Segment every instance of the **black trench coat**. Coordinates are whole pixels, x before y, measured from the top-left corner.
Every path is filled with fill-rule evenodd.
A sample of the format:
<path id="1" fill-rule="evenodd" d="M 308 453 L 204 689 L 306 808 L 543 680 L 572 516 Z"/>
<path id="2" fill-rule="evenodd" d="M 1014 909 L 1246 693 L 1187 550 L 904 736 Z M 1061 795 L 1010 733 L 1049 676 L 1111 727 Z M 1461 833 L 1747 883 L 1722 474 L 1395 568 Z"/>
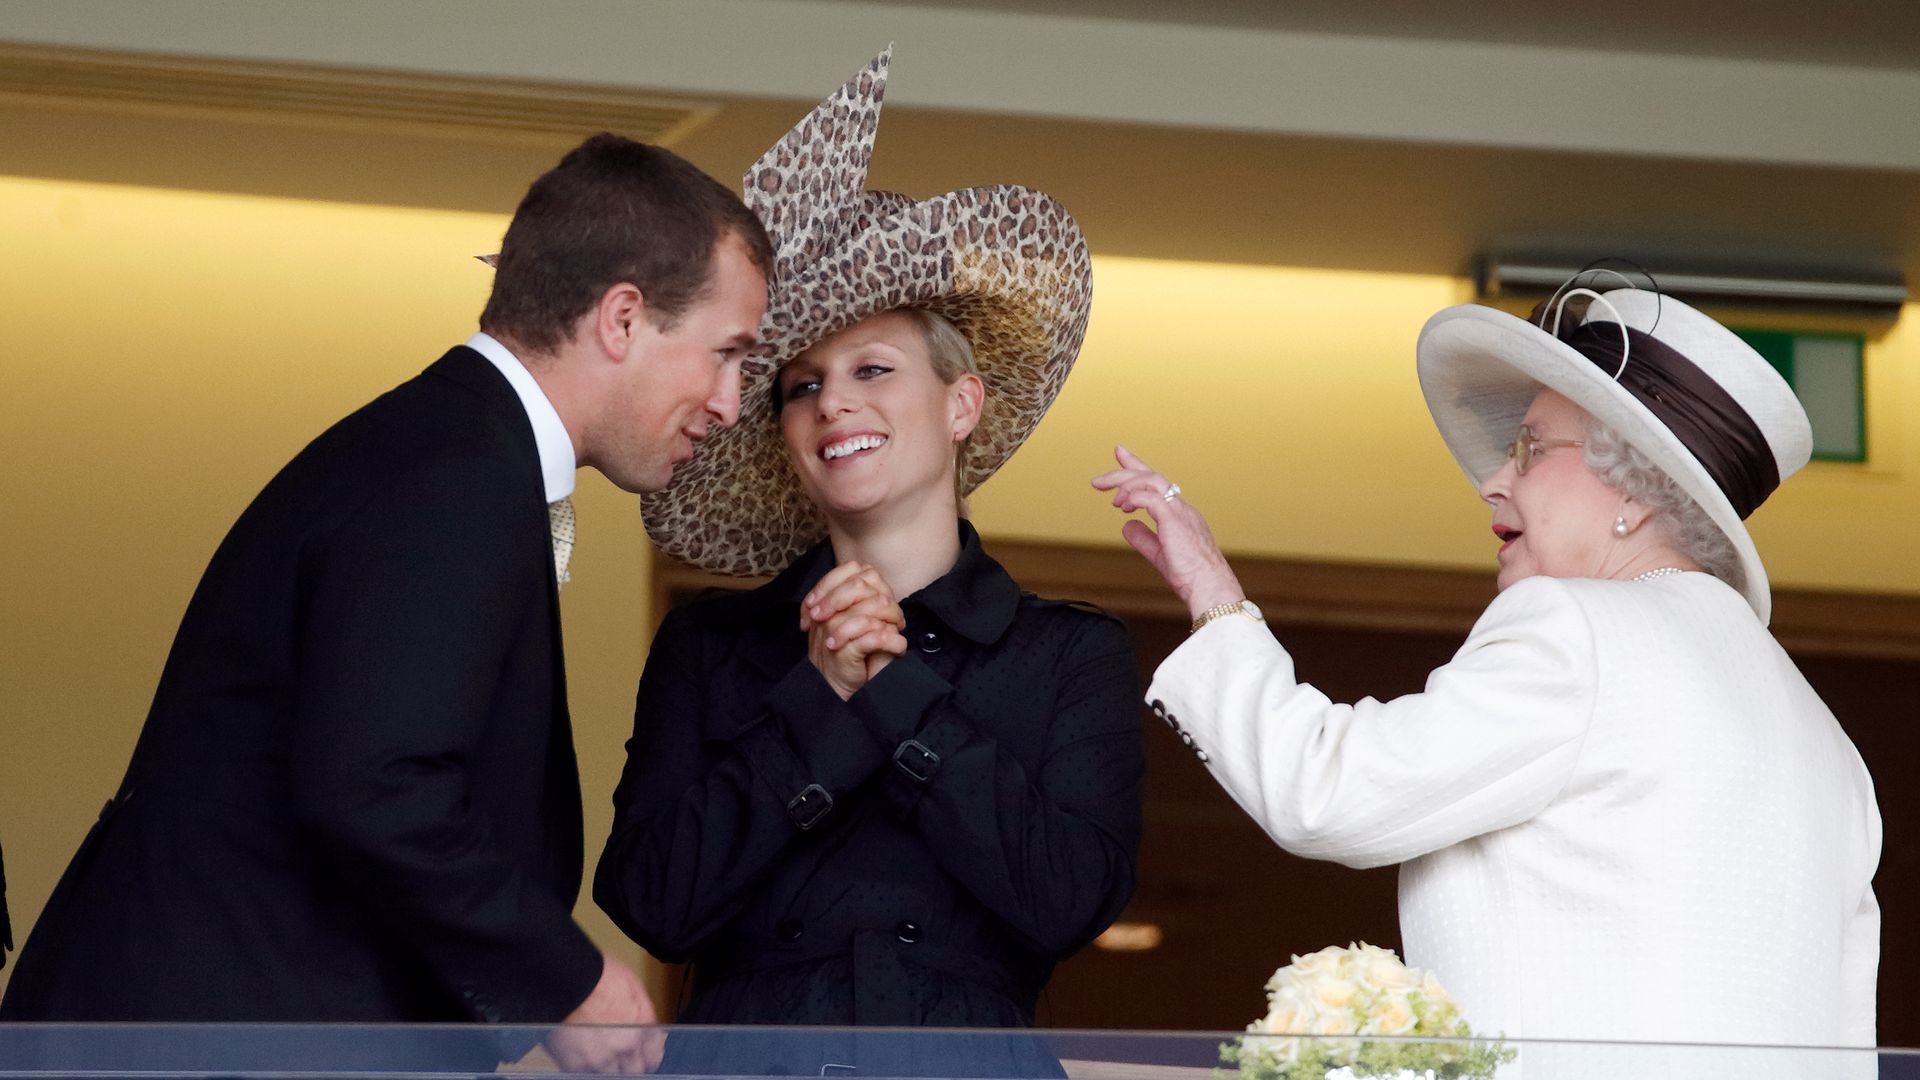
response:
<path id="1" fill-rule="evenodd" d="M 763 588 L 696 601 L 667 615 L 645 665 L 611 836 L 595 873 L 594 899 L 633 938 L 663 960 L 694 962 L 693 991 L 681 1023 L 1026 1027 L 1054 963 L 1089 943 L 1120 913 L 1134 889 L 1143 765 L 1136 665 L 1123 625 L 1097 608 L 1023 594 L 962 522 L 962 553 L 950 573 L 903 601 L 910 650 L 844 703 L 806 657 L 806 636 L 798 630 L 798 601 L 836 562 L 824 542 Z M 819 1071 L 796 1050 L 692 1045 L 670 1046 L 667 1071 Z M 924 1072 L 892 1052 L 860 1071 Z M 847 1045 L 822 1045 L 804 1054 L 859 1055 Z M 964 1052 L 977 1073 L 997 1071 L 979 1052 Z"/>

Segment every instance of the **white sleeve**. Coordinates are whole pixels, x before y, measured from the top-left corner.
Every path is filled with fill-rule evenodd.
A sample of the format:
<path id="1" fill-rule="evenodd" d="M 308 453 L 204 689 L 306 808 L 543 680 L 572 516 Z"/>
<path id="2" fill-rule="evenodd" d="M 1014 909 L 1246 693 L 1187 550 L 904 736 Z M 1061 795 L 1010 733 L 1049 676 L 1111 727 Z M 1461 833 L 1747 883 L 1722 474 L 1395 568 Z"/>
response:
<path id="1" fill-rule="evenodd" d="M 1487 609 L 1454 659 L 1431 674 L 1424 691 L 1383 702 L 1369 698 L 1352 705 L 1337 704 L 1313 687 L 1296 681 L 1292 658 L 1264 626 L 1244 617 L 1217 619 L 1185 642 L 1158 668 L 1147 695 L 1156 712 L 1192 737 L 1217 781 L 1286 851 L 1360 867 L 1395 864 L 1528 819 L 1542 811 L 1569 780 L 1593 710 L 1596 679 L 1591 627 L 1569 588 L 1554 579 L 1537 576 L 1508 587 Z"/>
<path id="2" fill-rule="evenodd" d="M 1877 992 L 1881 942 L 1882 917 L 1870 882 L 1883 854 L 1883 822 L 1873 795 L 1873 782 L 1863 762 L 1859 762 L 1860 787 L 1864 794 L 1863 833 L 1856 872 L 1865 883 L 1861 897 L 1844 930 L 1841 942 L 1841 1045 L 1868 1047 L 1877 1046 Z"/>
<path id="3" fill-rule="evenodd" d="M 1842 941 L 1842 1021 L 1845 1026 L 1841 1034 L 1844 1046 L 1874 1047 L 1877 1039 L 1876 995 L 1880 941 L 1881 919 L 1875 895 L 1870 887 L 1865 892 L 1858 908 L 1848 922 Z"/>

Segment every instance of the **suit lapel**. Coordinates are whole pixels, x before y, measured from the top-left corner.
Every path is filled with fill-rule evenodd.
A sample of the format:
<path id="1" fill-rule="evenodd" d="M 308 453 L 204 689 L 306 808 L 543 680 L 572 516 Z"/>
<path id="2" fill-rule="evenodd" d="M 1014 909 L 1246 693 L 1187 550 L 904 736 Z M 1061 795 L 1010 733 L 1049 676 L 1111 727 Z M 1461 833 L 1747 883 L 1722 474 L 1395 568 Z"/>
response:
<path id="1" fill-rule="evenodd" d="M 457 345 L 427 369 L 426 375 L 447 379 L 476 395 L 485 403 L 488 417 L 506 428 L 516 449 L 516 480 L 528 492 L 527 512 L 541 539 L 551 673 L 551 733 L 548 742 L 548 796 L 557 833 L 549 850 L 558 880 L 572 893 L 578 893 L 584 849 L 581 825 L 579 775 L 571 728 L 558 586 L 550 544 L 550 522 L 545 495 L 544 479 L 532 424 L 518 395 L 502 373 L 479 352 Z"/>

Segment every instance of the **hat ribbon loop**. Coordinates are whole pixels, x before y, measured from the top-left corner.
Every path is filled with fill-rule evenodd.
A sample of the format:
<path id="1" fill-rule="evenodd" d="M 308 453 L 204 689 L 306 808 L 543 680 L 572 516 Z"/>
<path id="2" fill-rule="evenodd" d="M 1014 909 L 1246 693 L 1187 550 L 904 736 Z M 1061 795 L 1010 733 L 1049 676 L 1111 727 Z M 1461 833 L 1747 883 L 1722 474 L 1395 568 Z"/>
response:
<path id="1" fill-rule="evenodd" d="M 1594 279 L 1605 275 L 1618 279 L 1624 288 L 1639 288 L 1638 284 L 1622 272 L 1606 267 L 1590 264 L 1560 285 L 1549 298 L 1537 307 L 1533 319 L 1537 322 L 1541 312 L 1548 310 L 1557 310 L 1556 306 L 1568 289 L 1579 287 L 1575 284 L 1583 278 Z"/>
<path id="2" fill-rule="evenodd" d="M 1591 320 L 1556 336 L 1604 371 L 1613 370 L 1615 381 L 1663 423 L 1709 474 L 1743 521 L 1780 485 L 1778 465 L 1763 430 L 1723 386 L 1692 361 L 1656 337 L 1621 323 L 1606 329 Z M 1629 369 L 1625 357 L 1630 348 L 1636 361 Z"/>
<path id="3" fill-rule="evenodd" d="M 1604 305 L 1613 315 L 1613 322 L 1621 328 L 1622 340 L 1618 367 L 1614 371 L 1612 377 L 1617 383 L 1625 370 L 1631 353 L 1631 341 L 1628 337 L 1626 321 L 1620 314 L 1617 308 L 1601 294 L 1589 288 L 1581 287 L 1563 292 L 1556 291 L 1555 297 L 1549 301 L 1553 310 L 1553 324 L 1547 332 L 1557 338 L 1565 339 L 1561 333 L 1561 323 L 1567 303 L 1580 296 L 1590 297 L 1593 302 Z"/>

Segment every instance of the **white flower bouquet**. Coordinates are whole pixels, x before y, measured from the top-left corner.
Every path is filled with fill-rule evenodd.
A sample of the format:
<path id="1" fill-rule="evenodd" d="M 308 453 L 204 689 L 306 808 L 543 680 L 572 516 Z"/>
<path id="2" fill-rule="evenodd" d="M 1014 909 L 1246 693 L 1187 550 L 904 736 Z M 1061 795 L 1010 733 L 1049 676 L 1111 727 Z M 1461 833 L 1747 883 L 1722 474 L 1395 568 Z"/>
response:
<path id="1" fill-rule="evenodd" d="M 1342 948 L 1330 947 L 1307 956 L 1295 956 L 1267 982 L 1268 1013 L 1248 1026 L 1248 1035 L 1221 1047 L 1222 1060 L 1238 1067 L 1240 1080 L 1343 1080 L 1366 1077 L 1416 1078 L 1420 1080 L 1485 1080 L 1516 1053 L 1497 1043 L 1475 1042 L 1456 1005 L 1432 973 L 1406 967 L 1392 951 L 1361 943 Z"/>

